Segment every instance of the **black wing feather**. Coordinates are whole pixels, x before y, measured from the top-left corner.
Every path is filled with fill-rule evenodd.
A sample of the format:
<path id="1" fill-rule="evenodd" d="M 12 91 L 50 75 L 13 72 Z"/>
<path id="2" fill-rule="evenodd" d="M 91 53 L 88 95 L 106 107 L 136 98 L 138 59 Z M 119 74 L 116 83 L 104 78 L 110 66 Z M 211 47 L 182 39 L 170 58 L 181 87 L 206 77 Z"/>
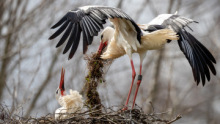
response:
<path id="1" fill-rule="evenodd" d="M 72 58 L 76 51 L 79 43 L 81 32 L 83 33 L 83 52 L 84 54 L 87 50 L 88 46 L 92 43 L 94 35 L 95 36 L 97 36 L 100 30 L 103 29 L 103 24 L 107 23 L 106 22 L 106 19 L 111 18 L 122 18 L 130 21 L 135 28 L 137 33 L 137 39 L 140 43 L 142 34 L 141 30 L 133 20 L 125 13 L 121 10 L 116 8 L 108 7 L 102 7 L 99 6 L 95 7 L 83 7 L 79 8 L 74 11 L 70 11 L 64 16 L 54 25 L 51 28 L 53 29 L 59 27 L 61 24 L 61 27 L 48 39 L 53 39 L 55 38 L 62 33 L 66 29 L 65 33 L 63 35 L 59 41 L 57 45 L 57 47 L 61 46 L 67 39 L 69 37 L 68 41 L 65 48 L 64 49 L 63 53 L 66 53 L 71 48 L 70 54 L 69 55 L 69 59 Z"/>
<path id="2" fill-rule="evenodd" d="M 215 62 L 215 58 L 214 60 L 211 60 L 214 58 L 208 50 L 197 40 L 196 40 L 194 36 L 192 36 L 189 32 L 185 31 L 181 30 L 183 31 L 178 31 L 180 32 L 179 34 L 181 38 L 177 41 L 179 42 L 179 46 L 181 50 L 184 54 L 188 60 L 192 68 L 194 76 L 195 81 L 196 81 L 198 85 L 200 81 L 200 77 L 202 80 L 202 84 L 205 85 L 205 76 L 209 82 L 210 79 L 210 75 L 209 68 L 215 76 L 216 72 L 214 66 L 212 62 L 213 61 Z M 185 44 L 185 46 L 181 45 L 180 44 Z M 187 47 L 187 48 L 185 47 L 186 45 Z M 211 55 L 211 57 L 208 56 Z M 205 48 L 205 50 L 203 49 Z"/>
<path id="3" fill-rule="evenodd" d="M 70 25 L 67 29 L 62 37 L 56 46 L 57 47 L 58 47 L 64 43 L 68 37 L 70 33 L 73 26 L 73 24 L 72 23 L 68 24 Z"/>
<path id="4" fill-rule="evenodd" d="M 92 43 L 92 39 L 90 35 L 90 32 L 87 25 L 85 21 L 83 19 L 82 23 L 83 29 L 84 29 L 87 40 L 88 45 L 90 45 Z"/>
<path id="5" fill-rule="evenodd" d="M 69 55 L 69 59 L 71 59 L 74 55 L 78 47 L 80 38 L 81 29 L 79 24 L 76 24 L 76 30 L 77 28 L 76 32 L 76 35 L 74 39 L 74 42 L 73 42 L 71 50 Z"/>
<path id="6" fill-rule="evenodd" d="M 82 22 L 80 22 L 80 27 L 82 27 L 83 41 L 83 54 L 85 54 L 88 48 L 88 43 L 87 38 L 85 32 L 84 28 L 83 30 Z"/>
<path id="7" fill-rule="evenodd" d="M 91 17 L 87 17 L 86 20 L 87 18 L 87 22 L 89 22 L 89 24 L 92 30 L 94 36 L 97 36 L 98 34 L 98 27 L 97 27 L 95 22 L 93 21 L 92 21 Z"/>
<path id="8" fill-rule="evenodd" d="M 65 48 L 64 49 L 63 54 L 64 54 L 69 50 L 72 45 L 72 42 L 75 42 L 74 39 L 76 35 L 76 33 L 75 33 L 77 30 L 78 29 L 74 27 L 76 27 L 76 24 L 73 24 L 70 36 Z"/>
<path id="9" fill-rule="evenodd" d="M 91 22 L 92 25 L 93 23 L 94 29 L 97 31 L 95 32 L 99 32 L 102 27 L 101 27 L 99 23 L 98 25 L 98 21 L 97 23 L 92 17 L 89 17 L 89 18 Z M 97 34 L 98 36 L 98 33 Z"/>
<path id="10" fill-rule="evenodd" d="M 56 24 L 51 27 L 51 29 L 57 28 L 59 26 L 64 22 L 67 20 L 66 15 L 64 17 L 59 20 Z"/>
<path id="11" fill-rule="evenodd" d="M 215 75 L 216 75 L 216 71 L 214 66 L 213 63 L 216 63 L 216 60 L 206 47 L 199 42 L 193 35 L 186 31 L 184 27 L 186 26 L 188 28 L 192 31 L 188 24 L 193 22 L 197 23 L 199 23 L 190 19 L 185 18 L 178 15 L 174 15 L 169 18 L 165 20 L 162 24 L 162 26 L 165 26 L 166 28 L 170 28 L 174 30 L 179 36 L 178 44 L 179 44 L 180 49 L 184 54 L 190 64 L 191 65 L 194 78 L 197 83 L 197 86 L 202 80 L 202 84 L 205 85 L 205 82 L 206 78 L 209 82 L 210 78 L 210 70 Z M 152 27 L 148 30 L 154 30 Z M 180 19 L 183 21 L 178 21 Z"/>
<path id="12" fill-rule="evenodd" d="M 88 35 L 93 36 L 93 32 L 89 23 L 85 15 L 83 22 L 84 25 L 88 32 Z"/>
<path id="13" fill-rule="evenodd" d="M 106 22 L 99 19 L 98 15 L 92 13 L 90 14 L 91 18 L 93 18 L 96 23 L 97 23 L 99 28 L 101 29 L 105 28 L 103 26 L 103 24 L 107 23 Z"/>
<path id="14" fill-rule="evenodd" d="M 54 34 L 49 37 L 50 40 L 56 38 L 58 36 L 65 30 L 69 23 L 69 21 L 66 21 Z"/>

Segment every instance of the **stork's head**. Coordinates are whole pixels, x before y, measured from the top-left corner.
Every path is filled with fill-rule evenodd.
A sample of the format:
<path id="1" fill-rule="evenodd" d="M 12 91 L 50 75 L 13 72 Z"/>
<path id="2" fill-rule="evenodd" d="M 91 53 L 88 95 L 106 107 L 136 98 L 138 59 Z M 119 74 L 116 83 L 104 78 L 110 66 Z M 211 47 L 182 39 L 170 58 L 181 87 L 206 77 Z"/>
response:
<path id="1" fill-rule="evenodd" d="M 56 91 L 56 99 L 59 99 L 60 96 L 64 96 L 65 94 L 64 80 L 65 71 L 62 67 L 61 77 L 60 82 L 60 84 Z"/>
<path id="2" fill-rule="evenodd" d="M 113 37 L 114 35 L 114 28 L 110 27 L 106 27 L 101 34 L 101 39 L 98 51 L 99 55 L 103 52 L 106 47 Z"/>

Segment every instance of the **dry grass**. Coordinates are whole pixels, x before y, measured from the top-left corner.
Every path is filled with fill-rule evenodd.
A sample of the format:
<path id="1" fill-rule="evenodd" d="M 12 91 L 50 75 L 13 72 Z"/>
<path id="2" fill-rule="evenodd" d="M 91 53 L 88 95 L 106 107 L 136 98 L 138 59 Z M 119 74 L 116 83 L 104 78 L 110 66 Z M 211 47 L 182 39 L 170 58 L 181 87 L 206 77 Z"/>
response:
<path id="1" fill-rule="evenodd" d="M 99 95 L 99 93 L 97 91 L 98 84 L 103 82 L 103 67 L 109 62 L 106 60 L 101 59 L 99 54 L 95 53 L 94 53 L 90 55 L 87 55 L 85 58 L 86 62 L 87 60 L 87 65 L 88 73 L 86 77 L 85 76 L 86 82 L 85 81 L 86 91 L 86 105 L 87 105 L 89 109 L 93 108 L 97 110 L 97 112 L 96 113 L 92 113 L 89 115 L 94 116 L 99 116 L 97 115 L 101 114 L 101 106 L 98 105 L 101 105 L 101 101 Z"/>

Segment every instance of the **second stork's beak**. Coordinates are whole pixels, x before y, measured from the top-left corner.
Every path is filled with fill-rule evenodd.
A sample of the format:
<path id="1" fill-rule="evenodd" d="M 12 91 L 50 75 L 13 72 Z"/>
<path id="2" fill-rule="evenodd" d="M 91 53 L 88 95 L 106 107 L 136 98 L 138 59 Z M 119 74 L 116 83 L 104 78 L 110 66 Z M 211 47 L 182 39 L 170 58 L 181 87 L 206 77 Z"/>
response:
<path id="1" fill-rule="evenodd" d="M 65 89 L 64 85 L 64 81 L 65 69 L 62 68 L 61 75 L 60 83 L 59 88 L 61 92 L 62 97 L 64 94 Z"/>
<path id="2" fill-rule="evenodd" d="M 104 41 L 101 41 L 99 46 L 98 53 L 100 56 L 102 52 L 104 50 L 107 45 L 107 41 L 103 42 Z"/>

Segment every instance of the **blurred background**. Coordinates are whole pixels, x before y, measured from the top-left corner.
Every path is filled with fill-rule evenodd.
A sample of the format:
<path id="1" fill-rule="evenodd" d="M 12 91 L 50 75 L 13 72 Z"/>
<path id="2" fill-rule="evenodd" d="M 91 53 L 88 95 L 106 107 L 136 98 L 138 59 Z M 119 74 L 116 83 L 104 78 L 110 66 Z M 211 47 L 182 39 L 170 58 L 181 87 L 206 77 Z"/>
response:
<path id="1" fill-rule="evenodd" d="M 94 0 L 90 1 L 84 0 L 68 0 L 64 1 L 52 0 L 1 0 L 0 3 L 0 97 L 0 103 L 6 105 L 11 114 L 16 114 L 22 116 L 29 116 L 38 117 L 53 113 L 59 106 L 55 98 L 55 92 L 58 86 L 60 79 L 61 67 L 66 69 L 65 83 L 66 90 L 73 89 L 83 92 L 82 88 L 84 84 L 87 71 L 86 61 L 83 58 L 82 49 L 80 46 L 72 60 L 68 60 L 68 55 L 62 55 L 63 46 L 57 49 L 55 47 L 60 38 L 50 41 L 47 39 L 54 31 L 49 28 L 54 24 L 69 10 L 86 5 L 102 5 L 120 8 L 133 18 L 137 23 L 142 24 L 147 23 L 159 14 L 168 13 L 174 13 L 178 11 L 180 15 L 196 20 L 200 23 L 190 25 L 194 30 L 193 35 L 209 49 L 216 59 L 217 63 L 215 66 L 217 71 L 217 75 L 211 77 L 211 81 L 206 83 L 204 87 L 200 84 L 198 87 L 194 81 L 190 65 L 175 41 L 168 44 L 161 50 L 149 51 L 143 65 L 143 79 L 136 102 L 137 105 L 141 107 L 147 113 L 151 112 L 152 108 L 149 102 L 151 101 L 156 112 L 167 112 L 166 118 L 172 118 L 179 114 L 184 117 L 175 123 L 183 124 L 187 123 L 196 124 L 215 124 L 220 123 L 220 78 L 219 73 L 220 69 L 219 65 L 220 53 L 220 0 L 128 0 L 116 0 L 112 1 L 102 0 Z M 116 105 L 124 105 L 130 87 L 131 79 L 131 69 L 128 56 L 124 56 L 116 60 L 112 63 L 105 76 L 106 82 L 99 84 L 99 91 L 103 106 L 109 107 Z M 100 38 L 96 36 L 92 45 L 89 48 L 88 54 L 97 50 Z M 134 63 L 137 71 L 138 69 L 139 59 L 138 55 L 134 54 Z M 130 102 L 134 98 L 132 94 Z M 133 89 L 137 88 L 135 84 Z"/>

